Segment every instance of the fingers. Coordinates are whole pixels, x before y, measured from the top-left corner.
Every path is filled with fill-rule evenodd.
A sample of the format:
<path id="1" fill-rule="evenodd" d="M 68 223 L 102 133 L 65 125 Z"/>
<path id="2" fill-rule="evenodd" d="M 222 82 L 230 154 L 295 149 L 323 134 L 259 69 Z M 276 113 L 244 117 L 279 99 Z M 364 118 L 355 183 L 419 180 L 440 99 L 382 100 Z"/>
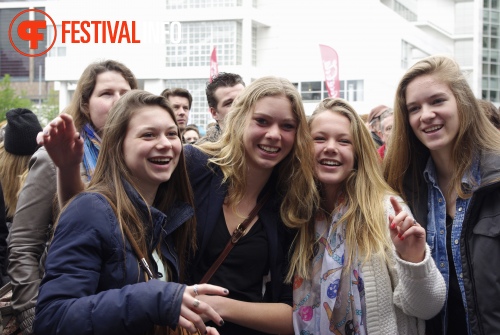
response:
<path id="1" fill-rule="evenodd" d="M 219 333 L 216 328 L 211 327 L 207 327 L 206 329 L 207 333 L 205 334 L 214 335 L 219 335 Z"/>
<path id="2" fill-rule="evenodd" d="M 200 314 L 202 314 L 206 316 L 214 322 L 222 326 L 224 322 L 219 314 L 213 310 L 213 308 L 206 303 L 190 296 L 188 293 L 188 297 L 183 297 L 183 302 L 181 306 L 181 314 L 179 320 L 179 325 L 187 328 L 191 332 L 196 332 L 197 329 L 204 333 L 206 329 L 205 323 Z"/>
<path id="3" fill-rule="evenodd" d="M 402 207 L 401 206 L 395 197 L 391 196 L 390 199 L 391 204 L 393 207 L 395 211 L 396 216 L 397 215 L 402 211 Z"/>
<path id="4" fill-rule="evenodd" d="M 194 333 L 198 329 L 203 333 L 205 333 L 206 329 L 203 319 L 200 315 L 203 315 L 217 324 L 222 325 L 224 324 L 222 317 L 208 304 L 196 298 L 199 295 L 204 295 L 208 294 L 213 295 L 226 295 L 229 293 L 227 289 L 218 286 L 207 284 L 199 284 L 186 287 L 183 297 L 183 301 L 181 307 L 181 315 L 179 320 L 179 324 Z"/>
<path id="5" fill-rule="evenodd" d="M 190 286 L 189 286 L 185 289 L 194 297 L 198 295 L 204 295 L 208 294 L 213 295 L 220 295 L 224 296 L 228 294 L 228 290 L 222 287 L 209 284 L 198 284 Z"/>

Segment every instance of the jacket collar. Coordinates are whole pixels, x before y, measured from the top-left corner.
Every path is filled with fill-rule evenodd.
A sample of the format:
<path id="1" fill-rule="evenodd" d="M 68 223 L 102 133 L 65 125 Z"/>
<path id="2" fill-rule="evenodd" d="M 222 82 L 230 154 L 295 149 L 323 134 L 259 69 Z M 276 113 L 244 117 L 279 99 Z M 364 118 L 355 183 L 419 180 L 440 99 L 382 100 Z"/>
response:
<path id="1" fill-rule="evenodd" d="M 194 210 L 189 204 L 179 201 L 175 203 L 164 213 L 158 209 L 145 203 L 144 199 L 140 195 L 137 191 L 129 182 L 122 178 L 123 185 L 126 192 L 133 205 L 136 207 L 139 212 L 144 223 L 150 222 L 150 216 L 152 220 L 152 227 L 151 236 L 147 236 L 152 239 L 152 245 L 155 246 L 158 242 L 163 230 L 163 232 L 168 236 L 190 218 L 194 215 Z"/>

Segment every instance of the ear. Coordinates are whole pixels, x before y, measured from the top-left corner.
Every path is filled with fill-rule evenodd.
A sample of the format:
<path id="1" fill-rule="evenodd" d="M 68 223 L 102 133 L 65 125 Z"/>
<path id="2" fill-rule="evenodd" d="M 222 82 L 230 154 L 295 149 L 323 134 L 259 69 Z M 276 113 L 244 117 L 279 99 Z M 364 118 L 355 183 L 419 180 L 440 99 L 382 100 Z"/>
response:
<path id="1" fill-rule="evenodd" d="M 218 121 L 218 115 L 216 109 L 212 107 L 209 107 L 209 110 L 214 120 Z"/>

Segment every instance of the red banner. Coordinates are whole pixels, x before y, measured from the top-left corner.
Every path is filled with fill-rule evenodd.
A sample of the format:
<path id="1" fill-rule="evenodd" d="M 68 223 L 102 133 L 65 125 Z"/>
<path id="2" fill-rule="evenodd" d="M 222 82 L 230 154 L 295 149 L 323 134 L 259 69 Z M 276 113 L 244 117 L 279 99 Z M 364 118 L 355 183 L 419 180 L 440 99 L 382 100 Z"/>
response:
<path id="1" fill-rule="evenodd" d="M 340 97 L 340 88 L 339 73 L 338 56 L 336 51 L 332 48 L 328 46 L 319 44 L 322 60 L 322 64 L 325 75 L 325 81 L 329 96 L 335 98 Z"/>
<path id="2" fill-rule="evenodd" d="M 212 80 L 214 77 L 218 75 L 218 68 L 217 57 L 216 48 L 214 45 L 210 58 L 210 76 L 209 81 L 212 82 Z"/>

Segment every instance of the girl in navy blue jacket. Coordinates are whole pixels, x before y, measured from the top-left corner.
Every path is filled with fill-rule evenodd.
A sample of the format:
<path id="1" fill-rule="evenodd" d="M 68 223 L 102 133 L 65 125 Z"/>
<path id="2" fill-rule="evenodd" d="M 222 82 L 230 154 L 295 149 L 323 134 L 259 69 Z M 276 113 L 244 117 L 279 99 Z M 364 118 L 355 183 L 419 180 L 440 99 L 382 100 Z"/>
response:
<path id="1" fill-rule="evenodd" d="M 203 333 L 217 334 L 216 329 L 206 328 L 200 314 L 218 323 L 224 322 L 210 306 L 195 297 L 199 294 L 227 294 L 223 288 L 206 284 L 188 287 L 170 281 L 183 280 L 188 254 L 195 249 L 195 221 L 193 217 L 192 196 L 187 177 L 179 132 L 173 113 L 165 98 L 142 91 L 131 91 L 119 100 L 110 112 L 105 128 L 105 133 L 95 173 L 88 189 L 73 199 L 63 210 L 57 224 L 46 262 L 46 273 L 41 285 L 34 326 L 36 334 L 162 334 L 179 325 L 194 333 L 198 329 Z"/>
<path id="2" fill-rule="evenodd" d="M 185 147 L 187 168 L 194 195 L 197 225 L 197 251 L 189 267 L 190 283 L 199 283 L 222 251 L 236 228 L 249 214 L 261 198 L 269 194 L 268 199 L 236 245 L 208 282 L 226 287 L 230 292 L 228 297 L 202 295 L 199 299 L 210 304 L 227 322 L 218 331 L 222 334 L 258 334 L 262 333 L 283 334 L 293 333 L 292 320 L 292 285 L 284 283 L 288 267 L 288 257 L 295 234 L 293 230 L 307 223 L 318 203 L 318 196 L 314 181 L 314 171 L 312 142 L 300 94 L 289 80 L 275 77 L 264 77 L 255 81 L 245 89 L 235 101 L 225 121 L 225 132 L 217 143 L 206 143 L 199 147 L 189 145 Z M 49 152 L 64 152 L 64 156 L 76 154 L 81 143 L 71 127 L 71 122 L 62 119 L 54 121 L 43 139 Z M 73 193 L 72 186 L 80 183 L 77 172 L 63 166 L 65 177 L 60 182 L 64 193 L 58 194 L 63 200 Z M 75 141 L 66 141 L 57 134 L 59 129 Z"/>

